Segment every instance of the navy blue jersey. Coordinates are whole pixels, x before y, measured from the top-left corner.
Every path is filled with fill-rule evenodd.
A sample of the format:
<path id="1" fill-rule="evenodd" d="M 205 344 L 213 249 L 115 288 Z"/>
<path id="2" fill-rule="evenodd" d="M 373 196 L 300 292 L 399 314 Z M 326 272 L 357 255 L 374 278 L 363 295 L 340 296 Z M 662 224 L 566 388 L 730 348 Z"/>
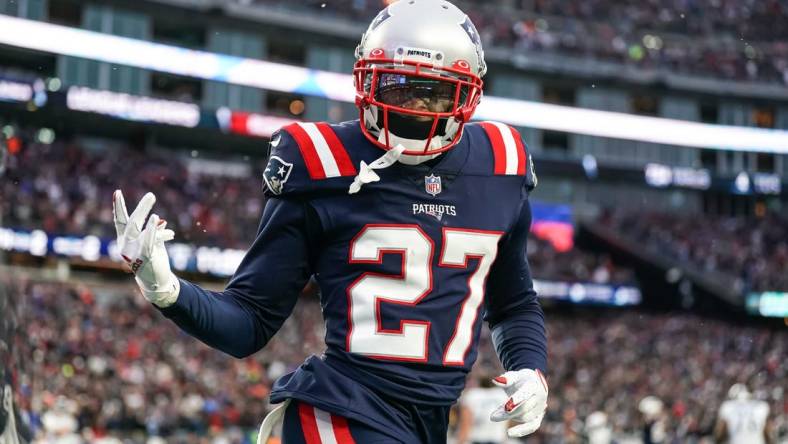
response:
<path id="1" fill-rule="evenodd" d="M 327 411 L 379 425 L 392 422 L 385 410 L 397 411 L 396 405 L 446 406 L 457 400 L 463 388 L 465 377 L 476 359 L 476 348 L 483 318 L 491 325 L 495 347 L 506 369 L 538 368 L 546 371 L 546 350 L 543 317 L 533 289 L 525 248 L 531 218 L 527 195 L 535 185 L 532 160 L 518 133 L 507 125 L 488 123 L 466 125 L 460 144 L 437 159 L 415 166 L 399 163 L 377 171 L 380 181 L 365 184 L 357 195 L 347 192 L 362 162 L 369 164 L 384 153 L 365 139 L 357 120 L 337 125 L 302 123 L 290 125 L 273 136 L 269 161 L 264 176 L 267 201 L 257 238 L 224 292 L 209 292 L 183 280 L 177 304 L 162 311 L 187 331 L 212 346 L 237 356 L 246 356 L 262 348 L 292 312 L 299 291 L 313 274 L 321 288 L 321 304 L 326 325 L 326 349 L 323 356 L 309 358 L 301 368 L 277 381 L 271 396 L 273 402 L 295 397 Z"/>

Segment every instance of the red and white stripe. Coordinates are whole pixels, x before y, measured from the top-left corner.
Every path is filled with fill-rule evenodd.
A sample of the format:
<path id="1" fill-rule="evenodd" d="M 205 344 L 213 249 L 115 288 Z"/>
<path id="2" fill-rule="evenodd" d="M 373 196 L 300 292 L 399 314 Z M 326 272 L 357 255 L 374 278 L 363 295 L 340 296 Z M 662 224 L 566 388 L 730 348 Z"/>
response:
<path id="1" fill-rule="evenodd" d="M 343 144 L 329 125 L 325 123 L 304 123 L 298 122 L 284 128 L 295 140 L 300 150 L 309 174 L 312 179 L 323 179 L 346 176 L 356 176 L 356 170 Z"/>
<path id="2" fill-rule="evenodd" d="M 355 444 L 350 432 L 347 420 L 343 417 L 334 415 L 307 404 L 303 403 L 298 403 L 298 411 L 300 420 L 306 443 L 307 444 Z"/>
<path id="3" fill-rule="evenodd" d="M 496 175 L 526 175 L 526 153 L 525 146 L 518 131 L 510 126 L 496 122 L 484 122 L 480 124 L 486 132 L 491 142 L 494 156 L 494 171 Z"/>

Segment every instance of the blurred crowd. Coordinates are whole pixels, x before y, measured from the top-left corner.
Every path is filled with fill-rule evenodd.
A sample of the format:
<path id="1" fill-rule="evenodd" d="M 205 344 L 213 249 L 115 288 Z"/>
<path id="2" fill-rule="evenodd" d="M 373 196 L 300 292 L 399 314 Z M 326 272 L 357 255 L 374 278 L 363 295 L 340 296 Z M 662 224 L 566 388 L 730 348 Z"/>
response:
<path id="1" fill-rule="evenodd" d="M 717 77 L 727 79 L 788 84 L 788 4 L 780 0 L 671 0 L 627 1 L 597 0 L 579 2 L 567 0 L 506 0 L 484 1 L 459 0 L 454 2 L 466 11 L 476 24 L 487 48 L 503 48 L 532 57 L 545 53 L 562 53 L 591 59 L 616 62 L 652 70 L 666 69 L 672 72 Z M 247 4 L 253 3 L 365 22 L 369 22 L 390 1 L 372 0 L 310 0 L 298 3 L 281 0 L 235 0 Z"/>
<path id="2" fill-rule="evenodd" d="M 319 307 L 303 303 L 273 342 L 253 359 L 236 360 L 203 346 L 182 333 L 128 287 L 110 290 L 79 284 L 45 283 L 6 279 L 5 285 L 10 286 L 21 305 L 16 345 L 16 405 L 25 421 L 43 443 L 115 442 L 111 437 L 132 437 L 137 442 L 145 442 L 144 436 L 168 436 L 168 442 L 188 443 L 211 442 L 216 443 L 249 442 L 267 409 L 266 399 L 273 380 L 302 362 L 305 354 L 319 349 L 321 321 Z"/>
<path id="3" fill-rule="evenodd" d="M 634 284 L 636 280 L 633 270 L 622 265 L 614 263 L 610 256 L 605 254 L 598 254 L 574 248 L 564 252 L 559 251 L 549 242 L 532 235 L 529 239 L 527 250 L 529 265 L 537 278 L 569 282 L 585 282 L 601 284 Z"/>
<path id="4" fill-rule="evenodd" d="M 175 229 L 179 240 L 196 244 L 247 249 L 255 235 L 262 209 L 261 181 L 257 174 L 246 177 L 235 177 L 203 171 L 189 171 L 190 161 L 199 156 L 197 152 L 186 153 L 142 151 L 103 140 L 99 149 L 91 150 L 86 140 L 56 141 L 50 144 L 35 141 L 32 134 L 20 135 L 19 151 L 7 158 L 5 178 L 0 183 L 0 198 L 5 204 L 0 207 L 2 225 L 15 228 L 40 229 L 53 234 L 95 235 L 106 240 L 115 236 L 112 218 L 112 194 L 115 189 L 122 189 L 131 211 L 145 192 L 152 191 L 158 197 L 155 211 Z M 263 161 L 246 159 L 253 171 L 263 171 Z"/>
<path id="5" fill-rule="evenodd" d="M 702 218 L 678 212 L 666 213 L 617 211 L 606 213 L 599 221 L 602 225 L 607 226 L 660 254 L 667 255 L 685 265 L 689 265 L 700 271 L 722 275 L 733 279 L 738 291 L 745 293 L 767 291 L 788 291 L 788 233 L 788 221 L 781 215 L 769 213 L 760 218 L 731 217 L 706 215 Z"/>
<path id="6" fill-rule="evenodd" d="M 230 176 L 218 174 L 228 162 L 210 162 L 211 168 L 195 168 L 199 153 L 194 152 L 179 156 L 170 151 L 160 153 L 139 151 L 121 144 L 102 143 L 104 149 L 90 150 L 88 141 L 77 139 L 47 143 L 36 142 L 32 135 L 23 139 L 14 155 L 9 156 L 5 178 L 0 183 L 0 222 L 0 226 L 19 229 L 41 229 L 50 234 L 95 235 L 109 240 L 115 237 L 111 205 L 113 190 L 122 189 L 130 212 L 145 192 L 152 191 L 158 200 L 154 210 L 176 233 L 176 240 L 201 246 L 214 246 L 246 250 L 254 239 L 264 204 L 260 172 L 264 169 L 262 160 L 247 159 L 248 174 Z M 531 235 L 528 252 L 536 277 L 544 279 L 601 283 L 634 283 L 634 276 L 630 270 L 616 265 L 607 256 L 577 249 L 559 253 L 552 244 Z"/>
<path id="7" fill-rule="evenodd" d="M 44 444 L 61 438 L 61 443 L 96 442 L 106 444 L 121 443 L 116 438 L 133 438 L 134 442 L 211 443 L 251 443 L 268 406 L 265 400 L 274 379 L 298 366 L 308 354 L 322 351 L 324 331 L 316 297 L 303 295 L 290 319 L 262 352 L 240 361 L 212 350 L 180 332 L 128 285 L 42 282 L 15 275 L 0 278 L 17 309 L 8 312 L 17 317 L 11 348 L 0 363 L 13 363 L 14 405 L 22 424 Z M 768 402 L 777 435 L 788 436 L 788 406 L 784 391 L 788 384 L 788 334 L 763 326 L 745 326 L 683 314 L 652 314 L 638 311 L 576 310 L 547 311 L 550 363 L 548 374 L 551 390 L 548 411 L 541 429 L 531 443 L 583 443 L 587 418 L 594 412 L 603 412 L 614 437 L 621 442 L 637 442 L 643 423 L 637 404 L 646 396 L 657 397 L 664 408 L 656 412 L 664 428 L 667 442 L 694 442 L 711 435 L 718 408 L 731 384 L 746 383 L 755 396 Z M 485 327 L 473 376 L 496 374 L 501 370 Z"/>

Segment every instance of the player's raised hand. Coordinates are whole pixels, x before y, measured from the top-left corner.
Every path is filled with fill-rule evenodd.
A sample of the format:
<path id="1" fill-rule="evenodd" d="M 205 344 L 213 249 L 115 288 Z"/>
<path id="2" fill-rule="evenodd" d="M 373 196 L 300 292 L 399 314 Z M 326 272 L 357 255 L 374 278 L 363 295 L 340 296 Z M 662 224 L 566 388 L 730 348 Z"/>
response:
<path id="1" fill-rule="evenodd" d="M 169 259 L 164 242 L 174 239 L 174 232 L 166 227 L 166 221 L 161 219 L 155 214 L 148 216 L 156 200 L 155 196 L 151 193 L 147 193 L 141 200 L 131 215 L 128 214 L 121 190 L 116 190 L 113 196 L 113 212 L 119 250 L 122 257 L 131 268 L 135 275 L 135 279 L 146 299 L 156 305 L 163 308 L 173 304 L 177 299 L 180 289 L 180 283 L 170 269 Z"/>
<path id="2" fill-rule="evenodd" d="M 512 420 L 522 423 L 508 429 L 509 437 L 514 438 L 528 435 L 536 431 L 540 426 L 546 410 L 547 404 L 548 389 L 546 380 L 539 370 L 524 369 L 517 371 L 510 371 L 493 379 L 494 384 L 504 389 L 509 397 L 505 403 L 492 412 L 490 419 L 496 422 Z"/>

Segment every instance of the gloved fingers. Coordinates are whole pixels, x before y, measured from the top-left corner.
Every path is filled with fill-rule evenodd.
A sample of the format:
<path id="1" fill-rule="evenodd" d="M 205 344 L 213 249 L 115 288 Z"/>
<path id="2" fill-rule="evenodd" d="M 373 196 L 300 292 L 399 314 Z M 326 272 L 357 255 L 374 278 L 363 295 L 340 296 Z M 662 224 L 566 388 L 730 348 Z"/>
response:
<path id="1" fill-rule="evenodd" d="M 516 372 L 512 371 L 508 371 L 503 374 L 493 378 L 492 382 L 497 386 L 505 389 L 513 387 L 520 380 L 520 376 Z"/>
<path id="2" fill-rule="evenodd" d="M 144 223 L 156 201 L 155 195 L 150 192 L 145 194 L 129 217 L 125 232 L 125 237 L 129 240 L 133 240 L 139 237 L 142 231 Z"/>
<path id="3" fill-rule="evenodd" d="M 146 226 L 142 233 L 141 241 L 142 249 L 142 256 L 147 259 L 148 259 L 152 256 L 159 224 L 160 220 L 158 215 L 154 213 L 150 215 Z"/>
<path id="4" fill-rule="evenodd" d="M 155 243 L 163 243 L 174 239 L 174 231 L 170 229 L 166 229 L 167 225 L 167 220 L 159 218 L 156 224 L 156 230 Z"/>
<path id="5" fill-rule="evenodd" d="M 543 415 L 534 420 L 519 424 L 508 429 L 507 433 L 510 438 L 517 438 L 525 436 L 533 433 L 540 427 Z"/>
<path id="6" fill-rule="evenodd" d="M 521 417 L 524 422 L 528 421 L 529 417 L 541 413 L 544 409 L 543 405 L 544 401 L 539 398 L 538 396 L 534 395 L 526 400 L 516 409 L 514 413 L 519 417 Z"/>
<path id="7" fill-rule="evenodd" d="M 506 392 L 514 391 L 504 404 L 500 405 L 491 415 L 491 420 L 496 421 L 502 421 L 508 419 L 515 418 L 521 415 L 526 411 L 537 405 L 540 401 L 541 396 L 538 395 L 542 389 L 538 386 L 538 382 L 533 380 L 528 380 L 516 389 L 510 385 Z M 498 383 L 504 384 L 503 380 Z"/>
<path id="8" fill-rule="evenodd" d="M 545 413 L 546 407 L 545 403 L 536 403 L 529 409 L 524 409 L 522 414 L 519 419 L 521 421 L 524 423 L 528 423 L 537 420 L 542 420 L 540 419 Z"/>
<path id="9" fill-rule="evenodd" d="M 518 390 L 514 395 L 508 398 L 506 402 L 494 410 L 490 417 L 491 421 L 498 422 L 518 417 L 529 408 L 537 405 L 539 399 L 533 391 Z"/>
<path id="10" fill-rule="evenodd" d="M 505 410 L 504 406 L 498 406 L 490 415 L 490 421 L 497 422 L 508 421 L 511 417 Z"/>
<path id="11" fill-rule="evenodd" d="M 113 219 L 118 239 L 119 238 L 124 235 L 129 216 L 126 207 L 124 198 L 122 192 L 118 188 L 113 194 Z"/>
<path id="12" fill-rule="evenodd" d="M 161 228 L 157 231 L 156 242 L 160 242 L 162 243 L 173 240 L 175 236 L 175 234 L 173 230 L 167 229 L 161 229 Z"/>

